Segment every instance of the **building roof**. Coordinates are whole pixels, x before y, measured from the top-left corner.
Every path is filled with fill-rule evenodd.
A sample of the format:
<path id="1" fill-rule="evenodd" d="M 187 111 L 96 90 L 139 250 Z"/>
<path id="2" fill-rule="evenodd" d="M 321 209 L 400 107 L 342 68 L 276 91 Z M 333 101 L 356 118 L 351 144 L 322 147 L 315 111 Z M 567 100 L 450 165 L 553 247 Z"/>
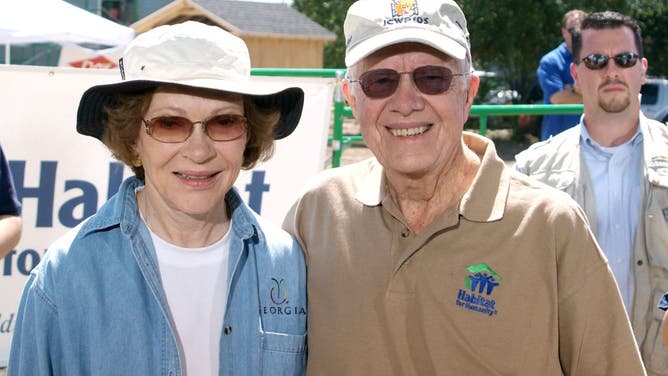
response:
<path id="1" fill-rule="evenodd" d="M 244 34 L 283 34 L 287 36 L 295 36 L 299 35 L 313 37 L 326 40 L 336 40 L 336 35 L 293 8 L 285 4 L 242 1 L 216 0 L 194 0 L 192 1 L 220 17 L 238 29 Z"/>
<path id="2" fill-rule="evenodd" d="M 131 25 L 139 34 L 160 24 L 182 22 L 188 18 L 207 23 L 212 22 L 238 36 L 271 37 L 277 38 L 314 39 L 328 41 L 336 40 L 336 35 L 296 10 L 285 4 L 224 0 L 175 0 L 170 3 Z"/>

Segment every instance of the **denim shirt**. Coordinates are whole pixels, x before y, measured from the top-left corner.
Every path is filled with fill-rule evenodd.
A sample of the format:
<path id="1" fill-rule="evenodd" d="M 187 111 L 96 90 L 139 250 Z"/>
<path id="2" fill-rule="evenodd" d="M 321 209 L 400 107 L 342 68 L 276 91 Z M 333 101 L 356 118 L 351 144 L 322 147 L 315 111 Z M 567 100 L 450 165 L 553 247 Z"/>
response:
<path id="1" fill-rule="evenodd" d="M 43 260 L 31 273 L 22 296 L 10 353 L 8 375 L 184 375 L 183 356 L 162 285 L 156 256 L 149 232 L 140 218 L 134 191 L 142 183 L 134 177 L 125 180 L 118 192 L 93 216 L 72 230 L 49 248 Z M 220 336 L 220 375 L 304 375 L 306 352 L 306 310 L 305 265 L 301 249 L 289 234 L 253 213 L 233 188 L 226 197 L 232 220 L 227 307 Z"/>

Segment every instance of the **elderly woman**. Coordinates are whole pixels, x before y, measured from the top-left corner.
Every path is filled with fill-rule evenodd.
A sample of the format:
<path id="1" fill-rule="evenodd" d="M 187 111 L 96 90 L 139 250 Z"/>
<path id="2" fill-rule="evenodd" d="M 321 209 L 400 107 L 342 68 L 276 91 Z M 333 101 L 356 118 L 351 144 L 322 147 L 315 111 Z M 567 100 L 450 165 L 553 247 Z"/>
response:
<path id="1" fill-rule="evenodd" d="M 221 29 L 193 22 L 159 27 L 137 37 L 125 50 L 121 64 L 122 82 L 89 88 L 80 100 L 77 129 L 80 133 L 101 139 L 117 158 L 130 166 L 135 175 L 124 182 L 119 191 L 93 216 L 52 245 L 41 264 L 32 273 L 23 292 L 10 354 L 8 375 L 295 375 L 304 373 L 306 316 L 305 267 L 302 252 L 292 237 L 251 211 L 233 186 L 241 168 L 251 168 L 257 161 L 270 157 L 274 140 L 289 135 L 300 121 L 304 92 L 298 88 L 270 89 L 250 79 L 250 61 L 245 43 Z"/>

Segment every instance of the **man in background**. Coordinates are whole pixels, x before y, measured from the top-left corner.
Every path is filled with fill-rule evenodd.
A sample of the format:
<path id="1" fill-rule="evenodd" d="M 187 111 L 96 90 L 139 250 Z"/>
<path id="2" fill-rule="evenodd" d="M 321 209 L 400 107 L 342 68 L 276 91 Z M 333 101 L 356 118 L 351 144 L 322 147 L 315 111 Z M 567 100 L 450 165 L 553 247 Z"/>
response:
<path id="1" fill-rule="evenodd" d="M 582 103 L 581 94 L 576 90 L 570 71 L 570 65 L 572 61 L 572 32 L 578 30 L 581 22 L 587 13 L 578 9 L 573 9 L 564 15 L 561 22 L 561 34 L 563 41 L 554 49 L 543 56 L 540 61 L 536 74 L 543 93 L 543 103 L 548 104 L 567 104 Z M 543 118 L 540 137 L 544 140 L 573 126 L 579 122 L 580 114 L 566 114 L 562 115 L 544 115 Z"/>
<path id="2" fill-rule="evenodd" d="M 663 345 L 660 332 L 661 316 L 655 307 L 664 292 L 668 290 L 668 128 L 663 124 L 645 117 L 640 110 L 640 90 L 645 80 L 648 63 L 645 58 L 641 31 L 636 21 L 615 11 L 588 14 L 581 24 L 581 34 L 576 34 L 573 40 L 573 62 L 571 70 L 576 86 L 581 89 L 584 105 L 584 114 L 579 124 L 548 140 L 537 143 L 516 156 L 516 169 L 571 195 L 585 211 L 593 231 L 608 260 L 617 282 L 649 375 L 668 375 L 668 353 Z"/>

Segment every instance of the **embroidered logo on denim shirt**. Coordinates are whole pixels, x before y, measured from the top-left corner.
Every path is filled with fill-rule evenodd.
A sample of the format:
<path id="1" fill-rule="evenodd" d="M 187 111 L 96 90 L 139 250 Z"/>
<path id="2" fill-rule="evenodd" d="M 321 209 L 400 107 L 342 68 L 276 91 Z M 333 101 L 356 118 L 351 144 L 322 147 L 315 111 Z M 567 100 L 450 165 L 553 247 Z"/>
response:
<path id="1" fill-rule="evenodd" d="M 282 278 L 280 281 L 275 278 L 271 278 L 275 285 L 275 286 L 271 288 L 270 297 L 273 303 L 277 305 L 281 305 L 288 301 L 288 294 L 286 290 L 282 288 L 282 284 L 284 280 Z"/>
<path id="2" fill-rule="evenodd" d="M 269 291 L 269 300 L 273 304 L 261 306 L 260 312 L 261 314 L 270 315 L 306 315 L 306 308 L 303 306 L 290 305 L 289 293 L 283 284 L 284 279 L 271 278 L 271 288 Z"/>
<path id="3" fill-rule="evenodd" d="M 480 263 L 471 265 L 466 268 L 470 274 L 465 279 L 464 284 L 466 288 L 458 290 L 456 305 L 472 311 L 478 312 L 492 316 L 498 314 L 496 302 L 491 296 L 496 287 L 500 286 L 501 277 L 490 267 L 484 263 Z"/>

